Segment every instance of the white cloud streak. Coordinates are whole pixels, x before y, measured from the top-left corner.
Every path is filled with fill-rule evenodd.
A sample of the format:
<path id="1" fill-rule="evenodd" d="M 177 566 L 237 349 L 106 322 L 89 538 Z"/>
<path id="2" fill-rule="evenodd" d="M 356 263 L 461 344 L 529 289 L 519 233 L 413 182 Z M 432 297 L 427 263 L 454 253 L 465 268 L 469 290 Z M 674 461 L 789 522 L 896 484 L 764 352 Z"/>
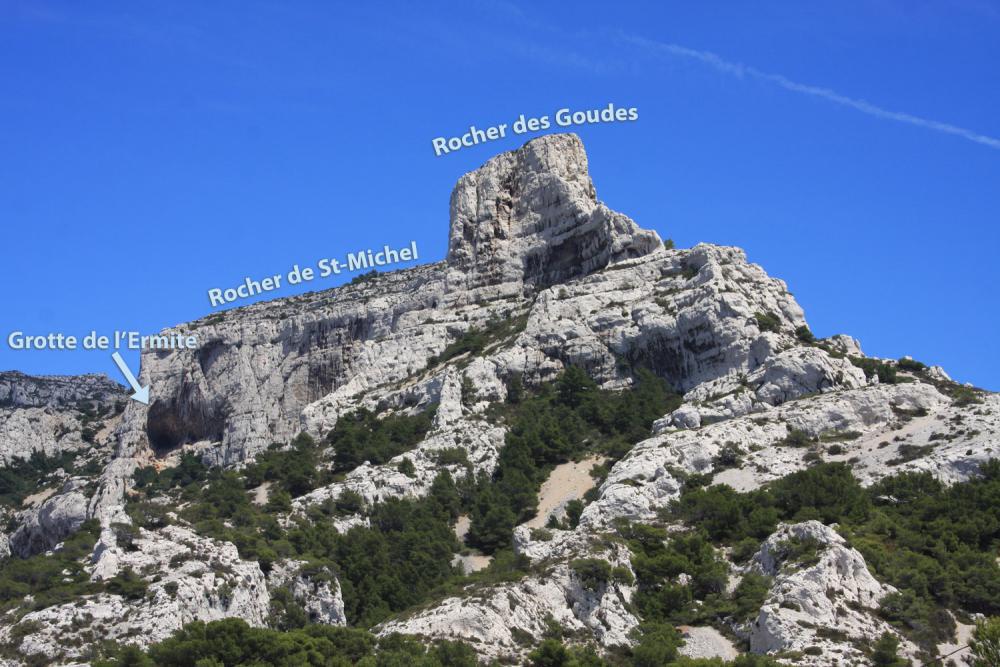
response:
<path id="1" fill-rule="evenodd" d="M 818 98 L 853 109 L 875 117 L 916 126 L 961 137 L 970 141 L 995 149 L 1000 149 L 1000 139 L 947 123 L 924 118 L 907 113 L 885 109 L 861 99 L 851 98 L 830 89 L 799 83 L 779 74 L 768 73 L 741 63 L 729 61 L 712 52 L 694 49 L 671 43 L 666 43 L 629 35 L 621 34 L 622 39 L 651 52 L 700 62 L 720 72 L 742 78 L 750 78 L 773 84 L 790 91 Z"/>

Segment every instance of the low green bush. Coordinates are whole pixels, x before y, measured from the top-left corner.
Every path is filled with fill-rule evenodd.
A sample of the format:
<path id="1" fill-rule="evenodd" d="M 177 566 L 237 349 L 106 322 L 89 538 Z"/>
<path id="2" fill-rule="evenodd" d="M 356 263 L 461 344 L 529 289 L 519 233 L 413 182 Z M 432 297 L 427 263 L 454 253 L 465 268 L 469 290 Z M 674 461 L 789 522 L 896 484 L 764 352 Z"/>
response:
<path id="1" fill-rule="evenodd" d="M 779 316 L 772 312 L 756 312 L 755 317 L 756 321 L 760 330 L 775 333 L 780 332 L 782 322 Z"/>

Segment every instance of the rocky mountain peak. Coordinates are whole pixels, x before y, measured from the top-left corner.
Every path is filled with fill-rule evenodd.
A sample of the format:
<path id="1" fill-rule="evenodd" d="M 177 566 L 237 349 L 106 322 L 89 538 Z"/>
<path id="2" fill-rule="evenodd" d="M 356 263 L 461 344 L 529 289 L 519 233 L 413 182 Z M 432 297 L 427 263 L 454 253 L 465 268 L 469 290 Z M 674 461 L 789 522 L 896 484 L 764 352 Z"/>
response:
<path id="1" fill-rule="evenodd" d="M 461 177 L 451 194 L 448 268 L 461 272 L 460 288 L 473 288 L 488 285 L 547 286 L 594 272 L 613 262 L 649 254 L 662 246 L 656 232 L 641 229 L 629 218 L 611 210 L 598 200 L 588 169 L 587 155 L 577 134 L 549 134 L 532 140 L 519 149 L 498 155 L 479 168 Z"/>

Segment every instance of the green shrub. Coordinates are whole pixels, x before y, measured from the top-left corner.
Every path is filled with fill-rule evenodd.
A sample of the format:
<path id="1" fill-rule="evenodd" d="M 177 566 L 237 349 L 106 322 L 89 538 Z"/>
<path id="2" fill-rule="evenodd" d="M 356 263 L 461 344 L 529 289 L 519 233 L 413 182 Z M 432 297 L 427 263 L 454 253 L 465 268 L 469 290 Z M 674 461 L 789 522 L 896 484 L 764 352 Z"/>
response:
<path id="1" fill-rule="evenodd" d="M 397 469 L 406 476 L 411 478 L 416 476 L 416 470 L 415 466 L 410 458 L 405 457 L 397 464 Z"/>
<path id="2" fill-rule="evenodd" d="M 583 501 L 576 499 L 572 499 L 566 503 L 565 510 L 565 522 L 566 528 L 570 530 L 574 529 L 578 526 L 580 518 L 585 507 Z"/>
<path id="3" fill-rule="evenodd" d="M 352 278 L 349 284 L 352 285 L 357 285 L 365 283 L 375 279 L 378 275 L 378 271 L 376 269 L 372 269 L 371 271 L 363 273 L 357 275 Z"/>
<path id="4" fill-rule="evenodd" d="M 677 649 L 681 646 L 682 640 L 677 630 L 670 625 L 659 623 L 645 623 L 638 628 L 638 640 L 631 652 L 631 664 L 635 667 L 662 667 L 671 663 L 678 657 Z"/>
<path id="5" fill-rule="evenodd" d="M 681 397 L 670 391 L 664 382 L 647 370 L 638 370 L 635 384 L 628 390 L 618 392 L 601 390 L 582 368 L 570 366 L 555 381 L 520 399 L 518 403 L 495 408 L 509 425 L 496 470 L 492 477 L 480 477 L 469 495 L 470 525 L 467 542 L 489 554 L 510 544 L 513 526 L 534 516 L 537 510 L 537 491 L 553 467 L 589 451 L 602 451 L 614 457 L 649 435 L 653 421 L 678 405 Z M 578 519 L 577 510 L 582 511 L 582 503 L 573 503 L 567 512 L 570 523 Z"/>
<path id="6" fill-rule="evenodd" d="M 9 557 L 0 562 L 0 608 L 7 609 L 26 602 L 25 598 L 30 595 L 32 599 L 27 604 L 27 609 L 39 609 L 68 602 L 82 595 L 98 592 L 101 587 L 99 583 L 91 582 L 88 572 L 84 569 L 84 561 L 90 554 L 100 534 L 99 521 L 89 520 L 81 525 L 77 532 L 64 540 L 61 546 L 50 552 L 26 558 Z"/>
<path id="7" fill-rule="evenodd" d="M 837 462 L 821 464 L 789 475 L 774 482 L 769 489 L 772 498 L 783 519 L 797 521 L 816 518 L 825 523 L 832 523 L 848 519 L 861 520 L 867 518 L 871 505 L 871 499 L 855 478 L 846 464 Z"/>
<path id="8" fill-rule="evenodd" d="M 822 549 L 822 545 L 814 539 L 808 538 L 802 539 L 794 537 L 778 544 L 779 550 L 783 555 L 784 563 L 803 568 L 807 568 L 817 564 L 820 559 L 820 553 Z"/>
<path id="9" fill-rule="evenodd" d="M 611 578 L 611 566 L 609 562 L 603 559 L 591 558 L 574 560 L 570 564 L 570 568 L 576 576 L 583 587 L 588 590 L 595 591 L 608 582 Z"/>
<path id="10" fill-rule="evenodd" d="M 862 555 L 877 578 L 897 588 L 899 592 L 882 600 L 880 613 L 907 637 L 929 652 L 940 642 L 951 641 L 954 623 L 949 610 L 1000 615 L 1000 569 L 996 561 L 996 545 L 1000 543 L 1000 523 L 996 519 L 996 498 L 1000 497 L 1000 461 L 992 460 L 981 466 L 979 477 L 945 487 L 929 473 L 906 473 L 886 478 L 864 490 L 843 463 L 823 463 L 772 482 L 768 487 L 740 494 L 725 486 L 684 489 L 665 519 L 680 520 L 704 530 L 711 539 L 734 545 L 732 555 L 737 562 L 750 557 L 761 537 L 776 522 L 812 519 L 839 524 L 839 530 Z M 652 605 L 642 594 L 645 571 L 635 563 L 640 592 L 634 600 L 646 610 L 678 621 L 676 609 L 684 609 L 686 602 L 679 592 L 660 582 Z M 633 525 L 626 534 L 634 551 L 656 553 L 661 538 Z M 819 550 L 813 544 L 785 544 L 790 560 L 805 564 L 814 561 Z M 767 521 L 753 521 L 753 515 L 768 511 Z"/>
<path id="11" fill-rule="evenodd" d="M 848 441 L 855 440 L 861 437 L 863 433 L 856 431 L 845 431 L 832 430 L 821 433 L 819 440 L 822 442 L 829 442 Z"/>
<path id="12" fill-rule="evenodd" d="M 624 566 L 617 566 L 611 569 L 611 580 L 621 585 L 630 586 L 635 583 L 635 577 L 629 568 Z"/>
<path id="13" fill-rule="evenodd" d="M 36 493 L 50 474 L 61 468 L 68 472 L 72 472 L 75 454 L 71 452 L 64 452 L 58 455 L 50 456 L 36 449 L 27 459 L 16 458 L 0 469 L 0 502 L 19 509 L 25 498 L 29 495 Z"/>
<path id="14" fill-rule="evenodd" d="M 730 556 L 733 561 L 738 564 L 744 563 L 750 560 L 760 548 L 760 540 L 749 537 L 746 537 L 737 542 L 733 547 Z"/>
<path id="15" fill-rule="evenodd" d="M 969 644 L 973 658 L 973 667 L 992 667 L 1000 664 L 1000 618 L 996 617 L 977 622 L 973 637 Z"/>
<path id="16" fill-rule="evenodd" d="M 553 534 L 551 530 L 544 528 L 533 528 L 530 532 L 531 541 L 549 541 L 553 538 Z"/>
<path id="17" fill-rule="evenodd" d="M 902 357 L 897 362 L 897 368 L 901 370 L 917 373 L 927 370 L 927 366 L 921 362 L 920 362 L 908 357 Z"/>
<path id="18" fill-rule="evenodd" d="M 376 638 L 366 631 L 318 624 L 286 631 L 264 628 L 251 628 L 243 619 L 230 618 L 208 623 L 198 621 L 189 624 L 167 639 L 150 647 L 144 655 L 125 647 L 114 649 L 109 659 L 94 662 L 95 667 L 104 667 L 132 665 L 166 667 L 188 667 L 192 665 L 231 665 L 241 667 L 255 665 L 352 665 L 368 656 L 378 655 L 389 664 L 407 664 L 411 659 L 426 655 L 427 649 L 388 638 L 381 640 L 376 650 Z M 438 661 L 423 663 L 430 665 L 446 664 Z M 458 662 L 454 665 L 468 665 Z"/>
<path id="19" fill-rule="evenodd" d="M 880 637 L 873 647 L 871 658 L 873 667 L 905 667 L 910 663 L 906 660 L 900 657 L 898 653 L 899 645 L 899 641 L 893 633 L 889 632 L 884 632 Z"/>
<path id="20" fill-rule="evenodd" d="M 428 367 L 437 366 L 459 356 L 467 353 L 473 356 L 480 354 L 486 347 L 495 342 L 510 338 L 520 333 L 527 324 L 527 315 L 517 317 L 500 319 L 488 322 L 482 330 L 473 327 L 469 329 L 444 348 L 442 352 L 428 360 Z"/>
<path id="21" fill-rule="evenodd" d="M 933 445 L 914 445 L 907 443 L 902 443 L 897 449 L 897 456 L 887 461 L 887 465 L 894 466 L 924 457 L 933 451 Z"/>
<path id="22" fill-rule="evenodd" d="M 108 581 L 106 585 L 108 592 L 113 594 L 118 595 L 130 600 L 136 600 L 144 598 L 148 589 L 148 585 L 145 580 L 130 569 L 126 568 Z"/>
<path id="23" fill-rule="evenodd" d="M 770 332 L 780 332 L 782 323 L 780 317 L 774 313 L 770 312 L 756 312 L 755 317 L 756 321 L 760 330 Z"/>
<path id="24" fill-rule="evenodd" d="M 461 465 L 467 467 L 471 466 L 467 453 L 467 450 L 461 447 L 456 446 L 437 450 L 436 455 L 437 464 L 444 466 L 453 465 Z"/>
<path id="25" fill-rule="evenodd" d="M 797 339 L 802 342 L 808 344 L 816 343 L 816 338 L 807 325 L 803 325 L 796 328 L 795 333 Z"/>
<path id="26" fill-rule="evenodd" d="M 970 405 L 983 403 L 976 391 L 968 387 L 961 386 L 954 389 L 952 392 L 953 405 L 957 407 L 966 407 Z"/>
<path id="27" fill-rule="evenodd" d="M 246 488 L 253 488 L 265 482 L 272 482 L 272 494 L 275 488 L 285 491 L 292 497 L 298 497 L 332 481 L 330 474 L 324 470 L 321 464 L 326 455 L 323 449 L 307 433 L 300 433 L 290 444 L 289 448 L 284 448 L 279 444 L 273 444 L 265 451 L 259 454 L 251 464 L 247 466 L 243 472 Z"/>
<path id="28" fill-rule="evenodd" d="M 897 382 L 897 370 L 895 366 L 877 359 L 872 358 L 851 356 L 849 359 L 852 364 L 863 371 L 867 379 L 877 376 L 880 384 L 893 384 Z"/>
<path id="29" fill-rule="evenodd" d="M 779 446 L 798 447 L 807 447 L 817 442 L 817 438 L 810 435 L 806 432 L 795 428 L 789 428 L 786 437 L 778 443 Z"/>
<path id="30" fill-rule="evenodd" d="M 717 468 L 730 468 L 742 466 L 742 456 L 745 452 L 734 442 L 726 442 L 714 458 L 713 461 Z"/>
<path id="31" fill-rule="evenodd" d="M 361 494 L 350 489 L 345 489 L 340 493 L 335 502 L 335 508 L 337 513 L 341 515 L 348 515 L 360 513 L 365 509 L 365 502 Z"/>
<path id="32" fill-rule="evenodd" d="M 633 525 L 624 528 L 623 533 L 633 553 L 632 568 L 635 573 L 637 590 L 632 600 L 643 619 L 659 623 L 690 624 L 712 615 L 713 604 L 705 604 L 719 599 L 728 579 L 728 566 L 701 532 L 692 532 L 673 535 L 669 541 L 665 541 L 665 531 L 647 526 Z M 691 583 L 687 586 L 674 583 L 681 573 L 691 576 Z M 694 604 L 695 599 L 702 604 Z"/>
<path id="33" fill-rule="evenodd" d="M 771 584 L 771 578 L 751 572 L 747 572 L 740 581 L 733 593 L 733 618 L 740 622 L 749 621 L 756 617 L 768 594 Z"/>

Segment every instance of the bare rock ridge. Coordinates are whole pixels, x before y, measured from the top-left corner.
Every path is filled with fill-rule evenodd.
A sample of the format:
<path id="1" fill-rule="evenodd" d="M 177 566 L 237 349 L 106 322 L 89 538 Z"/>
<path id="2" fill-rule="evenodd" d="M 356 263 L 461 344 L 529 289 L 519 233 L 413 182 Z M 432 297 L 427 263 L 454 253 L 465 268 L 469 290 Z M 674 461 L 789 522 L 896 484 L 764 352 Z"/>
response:
<path id="1" fill-rule="evenodd" d="M 611 263 L 648 254 L 662 246 L 656 232 L 643 230 L 627 217 L 612 211 L 597 200 L 596 191 L 589 175 L 587 159 L 581 140 L 575 134 L 554 134 L 531 141 L 519 149 L 496 156 L 480 168 L 461 177 L 451 194 L 448 269 L 462 272 L 467 287 L 504 284 L 546 286 L 586 275 Z"/>
<path id="2" fill-rule="evenodd" d="M 118 413 L 128 399 L 124 388 L 104 375 L 96 374 L 76 376 L 30 376 L 18 371 L 0 373 L 0 463 L 5 464 L 30 458 L 35 453 L 54 457 L 64 452 L 88 449 L 92 445 L 86 442 L 112 413 Z M 83 418 L 88 424 L 80 423 Z"/>
<path id="3" fill-rule="evenodd" d="M 125 395 L 124 388 L 103 374 L 93 374 L 74 376 L 32 376 L 16 371 L 0 372 L 0 407 L 22 408 L 27 407 L 46 407 L 61 408 L 75 405 L 82 400 L 104 402 L 122 399 Z"/>
<path id="4" fill-rule="evenodd" d="M 288 440 L 303 427 L 300 417 L 305 407 L 359 377 L 379 382 L 397 381 L 426 365 L 426 360 L 442 350 L 454 328 L 416 327 L 415 315 L 439 309 L 456 310 L 475 300 L 506 298 L 525 300 L 532 290 L 593 273 L 613 262 L 649 254 L 663 247 L 658 237 L 597 201 L 582 143 L 575 134 L 540 136 L 518 150 L 499 155 L 460 179 L 452 194 L 448 262 L 382 275 L 365 284 L 337 288 L 337 300 L 294 297 L 242 308 L 191 324 L 201 330 L 201 349 L 142 356 L 143 380 L 153 385 L 150 409 L 130 405 L 132 431 L 122 440 L 164 452 L 184 443 L 211 441 L 224 443 L 216 461 L 225 464 L 238 463 L 271 443 Z"/>

